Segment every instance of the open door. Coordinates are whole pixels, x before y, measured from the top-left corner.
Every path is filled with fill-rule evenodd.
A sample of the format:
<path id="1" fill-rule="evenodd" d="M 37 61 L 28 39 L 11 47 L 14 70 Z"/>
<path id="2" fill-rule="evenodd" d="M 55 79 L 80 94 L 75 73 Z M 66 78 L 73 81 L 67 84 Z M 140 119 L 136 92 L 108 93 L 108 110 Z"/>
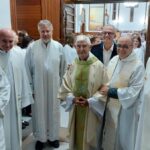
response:
<path id="1" fill-rule="evenodd" d="M 147 4 L 145 8 L 146 9 L 145 11 L 142 9 L 145 14 L 144 16 L 143 23 L 143 30 L 147 29 L 146 40 L 146 48 L 145 59 L 145 63 L 146 63 L 148 58 L 150 55 L 150 9 L 149 0 L 132 0 L 128 1 L 124 0 L 92 0 L 64 0 L 65 4 L 75 5 L 85 5 L 83 4 L 89 5 L 93 4 L 97 5 L 100 4 L 104 5 L 104 7 L 109 3 L 115 4 L 117 4 L 117 7 L 120 7 L 120 4 L 126 2 L 138 2 L 140 6 L 140 3 L 147 2 Z M 136 11 L 136 6 L 134 7 L 129 7 L 128 12 L 126 12 L 130 14 L 128 20 L 130 21 L 129 23 L 129 27 L 130 25 L 135 20 L 139 20 L 139 18 L 137 19 L 134 18 L 135 13 L 140 13 Z M 108 22 L 107 17 L 107 12 L 105 8 L 104 9 L 103 25 L 106 23 L 104 22 Z M 119 18 L 119 14 L 121 10 L 117 9 L 116 12 L 114 9 L 114 16 L 112 16 L 110 17 Z M 76 30 L 77 22 L 78 19 L 76 19 L 79 15 L 77 13 L 75 17 L 75 32 L 82 32 L 82 30 Z M 88 28 L 86 27 L 84 27 L 87 33 L 91 31 L 86 29 Z M 119 25 L 118 21 L 116 24 L 117 28 Z M 137 29 L 135 28 L 131 31 L 135 31 Z M 86 21 L 86 25 L 87 26 L 89 26 L 87 23 Z M 88 14 L 86 13 L 85 13 L 86 15 Z M 66 26 L 63 27 L 66 28 Z M 67 30 L 65 29 L 64 29 L 65 31 Z M 110 9 L 112 9 L 111 7 Z M 80 24 L 82 24 L 81 22 Z M 82 28 L 81 26 L 80 28 Z M 81 19 L 81 16 L 80 17 Z M 145 21 L 146 20 L 148 21 Z"/>

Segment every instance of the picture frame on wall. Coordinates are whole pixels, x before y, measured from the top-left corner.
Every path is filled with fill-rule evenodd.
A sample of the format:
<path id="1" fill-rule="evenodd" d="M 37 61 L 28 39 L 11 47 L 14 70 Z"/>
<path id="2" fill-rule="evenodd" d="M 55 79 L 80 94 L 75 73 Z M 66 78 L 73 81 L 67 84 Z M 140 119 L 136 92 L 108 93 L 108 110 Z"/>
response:
<path id="1" fill-rule="evenodd" d="M 101 5 L 89 5 L 89 31 L 100 31 L 102 27 L 104 24 L 104 6 L 103 4 Z"/>

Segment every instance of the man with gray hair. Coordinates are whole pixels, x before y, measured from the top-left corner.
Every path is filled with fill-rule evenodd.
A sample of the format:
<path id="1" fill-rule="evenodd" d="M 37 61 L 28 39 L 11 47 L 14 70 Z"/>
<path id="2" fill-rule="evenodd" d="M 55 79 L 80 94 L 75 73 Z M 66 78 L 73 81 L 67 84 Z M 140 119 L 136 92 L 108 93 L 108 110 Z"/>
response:
<path id="1" fill-rule="evenodd" d="M 41 20 L 38 24 L 38 30 L 40 35 L 40 39 L 34 42 L 33 43 L 28 49 L 26 55 L 26 66 L 28 73 L 30 81 L 31 87 L 32 87 L 35 101 L 32 108 L 33 124 L 33 132 L 35 137 L 37 141 L 35 147 L 36 150 L 42 150 L 44 146 L 44 143 L 48 142 L 52 147 L 58 148 L 59 146 L 59 129 L 60 125 L 59 114 L 59 102 L 57 98 L 57 94 L 60 83 L 61 80 L 65 70 L 65 58 L 62 45 L 56 41 L 52 40 L 53 27 L 50 21 L 46 20 Z"/>
<path id="2" fill-rule="evenodd" d="M 104 66 L 94 55 L 90 53 L 91 43 L 89 37 L 82 35 L 77 35 L 75 42 L 75 47 L 78 55 L 73 62 L 68 68 L 64 76 L 63 81 L 61 87 L 59 91 L 58 97 L 64 105 L 66 110 L 70 112 L 69 125 L 68 129 L 68 133 L 70 140 L 69 150 L 99 150 L 99 146 L 98 135 L 100 131 L 101 123 L 101 119 L 103 112 L 103 104 L 102 99 L 104 102 L 106 97 L 104 97 L 100 94 L 98 90 L 103 84 L 107 83 L 107 76 L 106 71 Z"/>

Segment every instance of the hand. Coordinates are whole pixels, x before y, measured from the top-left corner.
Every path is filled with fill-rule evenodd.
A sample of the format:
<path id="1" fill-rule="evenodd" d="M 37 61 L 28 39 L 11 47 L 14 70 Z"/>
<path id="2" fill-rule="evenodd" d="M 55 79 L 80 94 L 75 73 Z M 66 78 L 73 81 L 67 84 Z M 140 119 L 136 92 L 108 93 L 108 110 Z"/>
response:
<path id="1" fill-rule="evenodd" d="M 79 105 L 80 101 L 79 102 L 80 97 L 76 97 L 73 99 L 73 102 L 75 105 Z"/>
<path id="2" fill-rule="evenodd" d="M 105 96 L 109 95 L 108 94 L 109 87 L 106 85 L 102 85 L 100 89 L 100 93 Z"/>
<path id="3" fill-rule="evenodd" d="M 80 100 L 80 106 L 85 107 L 86 107 L 90 104 L 88 104 L 88 100 L 86 98 L 80 97 L 79 102 Z"/>
<path id="4" fill-rule="evenodd" d="M 88 102 L 87 99 L 84 98 L 80 96 L 81 97 L 75 97 L 73 101 L 75 105 L 79 105 L 83 107 L 87 107 L 88 106 Z"/>

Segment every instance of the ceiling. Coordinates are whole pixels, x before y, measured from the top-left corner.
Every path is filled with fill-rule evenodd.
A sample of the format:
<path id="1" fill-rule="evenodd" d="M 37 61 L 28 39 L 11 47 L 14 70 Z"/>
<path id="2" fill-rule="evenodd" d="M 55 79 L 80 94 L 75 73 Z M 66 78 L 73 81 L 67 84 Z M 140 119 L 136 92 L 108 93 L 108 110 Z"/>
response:
<path id="1" fill-rule="evenodd" d="M 96 3 L 115 3 L 128 2 L 147 2 L 150 0 L 65 0 L 65 3 L 74 3 L 78 4 L 82 3 L 83 4 Z"/>

